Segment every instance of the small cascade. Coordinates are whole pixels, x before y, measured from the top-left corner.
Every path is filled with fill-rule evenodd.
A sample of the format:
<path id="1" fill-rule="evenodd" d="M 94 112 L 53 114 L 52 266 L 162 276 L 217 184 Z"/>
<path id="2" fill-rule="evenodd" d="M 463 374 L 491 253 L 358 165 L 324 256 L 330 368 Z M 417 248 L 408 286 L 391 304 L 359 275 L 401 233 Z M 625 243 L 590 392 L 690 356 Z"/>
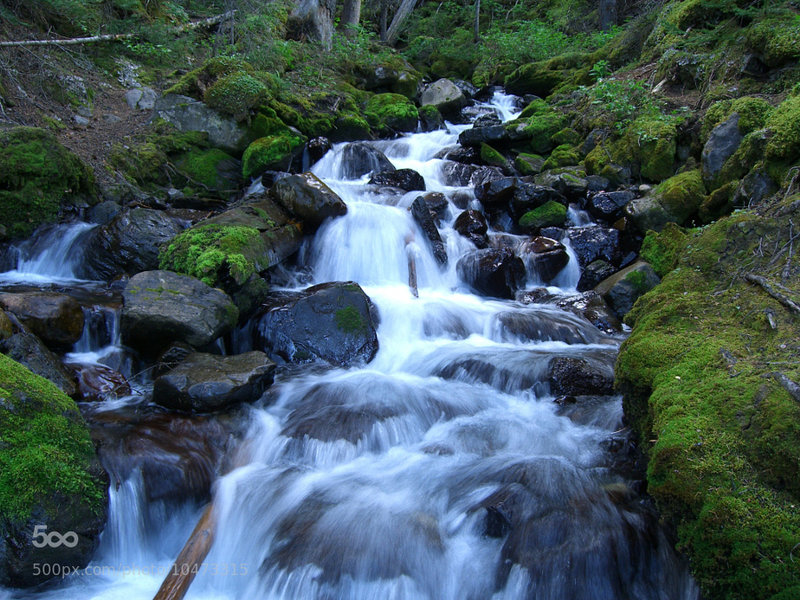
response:
<path id="1" fill-rule="evenodd" d="M 21 243 L 12 250 L 16 257 L 16 269 L 0 274 L 0 282 L 5 283 L 40 284 L 79 280 L 75 272 L 82 258 L 82 242 L 96 225 L 80 222 L 43 227 L 30 239 Z"/>

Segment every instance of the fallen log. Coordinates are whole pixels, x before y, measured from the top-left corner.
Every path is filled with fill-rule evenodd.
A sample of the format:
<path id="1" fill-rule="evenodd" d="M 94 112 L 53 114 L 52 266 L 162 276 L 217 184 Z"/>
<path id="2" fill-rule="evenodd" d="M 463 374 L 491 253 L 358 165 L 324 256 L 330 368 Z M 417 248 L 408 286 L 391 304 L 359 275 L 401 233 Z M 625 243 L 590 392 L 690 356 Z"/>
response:
<path id="1" fill-rule="evenodd" d="M 204 511 L 188 540 L 179 554 L 172 567 L 155 596 L 153 600 L 182 600 L 187 592 L 196 575 L 201 569 L 202 564 L 213 543 L 216 525 L 213 503 L 210 503 Z"/>
<path id="2" fill-rule="evenodd" d="M 137 33 L 128 33 L 126 34 L 104 34 L 77 38 L 38 40 L 0 41 L 0 47 L 51 46 L 78 45 L 92 43 L 123 40 L 136 38 L 141 34 Z M 233 17 L 236 11 L 229 11 L 222 14 L 202 20 L 178 26 L 172 28 L 172 33 L 181 33 L 200 28 L 209 27 L 220 23 Z"/>

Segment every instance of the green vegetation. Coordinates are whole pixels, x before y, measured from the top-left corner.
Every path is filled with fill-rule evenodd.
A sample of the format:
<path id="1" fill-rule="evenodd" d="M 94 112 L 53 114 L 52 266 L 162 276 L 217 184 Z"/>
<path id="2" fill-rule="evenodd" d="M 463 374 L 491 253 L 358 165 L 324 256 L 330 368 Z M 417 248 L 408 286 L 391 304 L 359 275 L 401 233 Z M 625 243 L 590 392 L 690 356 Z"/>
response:
<path id="1" fill-rule="evenodd" d="M 650 264 L 658 276 L 662 278 L 677 267 L 678 261 L 687 244 L 687 233 L 675 223 L 668 223 L 661 232 L 648 231 L 642 244 L 640 254 L 643 259 Z"/>
<path id="2" fill-rule="evenodd" d="M 666 520 L 677 528 L 679 547 L 688 553 L 695 576 L 709 598 L 768 598 L 800 586 L 800 567 L 790 559 L 800 528 L 800 516 L 795 508 L 800 492 L 798 469 L 800 454 L 800 407 L 770 374 L 778 370 L 797 381 L 800 371 L 793 359 L 796 317 L 759 288 L 744 281 L 736 274 L 751 271 L 777 278 L 781 267 L 768 267 L 770 258 L 755 251 L 761 243 L 784 243 L 790 234 L 785 214 L 776 213 L 772 218 L 743 213 L 728 217 L 691 236 L 676 269 L 667 274 L 661 285 L 640 299 L 627 317 L 634 330 L 623 346 L 617 364 L 617 386 L 625 393 L 625 415 L 639 433 L 649 458 L 648 475 L 649 488 Z M 673 265 L 684 234 L 675 227 L 649 239 L 646 253 L 663 274 Z M 777 314 L 778 329 L 771 327 L 765 314 L 768 309 Z"/>
<path id="3" fill-rule="evenodd" d="M 234 73 L 221 77 L 205 92 L 204 99 L 207 105 L 224 114 L 231 115 L 240 121 L 248 119 L 251 111 L 268 99 L 269 91 L 266 85 L 245 71 L 239 71 Z"/>
<path id="4" fill-rule="evenodd" d="M 490 166 L 505 167 L 507 164 L 506 158 L 498 151 L 487 144 L 482 143 L 480 147 L 480 157 L 483 162 Z"/>
<path id="5" fill-rule="evenodd" d="M 702 136 L 703 141 L 707 141 L 710 132 L 719 124 L 725 121 L 735 112 L 739 115 L 738 127 L 740 132 L 745 135 L 765 126 L 766 119 L 772 110 L 772 106 L 762 98 L 752 97 L 744 97 L 736 99 L 719 101 L 710 106 L 706 112 L 703 123 Z"/>
<path id="6" fill-rule="evenodd" d="M 18 127 L 0 132 L 0 162 L 3 166 L 0 172 L 0 223 L 12 237 L 26 237 L 40 224 L 55 222 L 63 205 L 97 201 L 93 175 L 89 169 L 77 156 L 57 142 L 53 134 L 45 130 L 25 127 Z"/>
<path id="7" fill-rule="evenodd" d="M 356 334 L 361 333 L 367 330 L 367 324 L 358 310 L 353 306 L 347 306 L 344 308 L 335 311 L 335 320 L 338 329 L 346 333 Z"/>
<path id="8" fill-rule="evenodd" d="M 367 103 L 364 114 L 371 127 L 378 132 L 385 134 L 393 132 L 412 131 L 416 129 L 419 116 L 417 109 L 409 99 L 399 94 L 385 93 L 372 96 Z"/>
<path id="9" fill-rule="evenodd" d="M 555 148 L 545 162 L 543 166 L 543 170 L 554 169 L 561 167 L 576 165 L 581 161 L 581 154 L 578 149 L 569 144 L 562 144 Z"/>
<path id="10" fill-rule="evenodd" d="M 246 179 L 260 175 L 266 170 L 287 170 L 293 160 L 302 149 L 305 142 L 304 138 L 290 132 L 261 138 L 250 144 L 244 153 L 242 163 L 242 175 Z"/>
<path id="11" fill-rule="evenodd" d="M 567 210 L 565 206 L 557 202 L 551 200 L 541 206 L 526 213 L 519 219 L 519 224 L 522 228 L 529 229 L 536 229 L 553 226 L 562 226 L 566 220 Z"/>
<path id="12" fill-rule="evenodd" d="M 654 190 L 654 194 L 667 212 L 674 217 L 679 224 L 683 223 L 697 211 L 706 194 L 701 172 L 697 169 L 679 174 L 663 182 Z"/>
<path id="13" fill-rule="evenodd" d="M 75 403 L 52 383 L 34 373 L 0 353 L 0 465 L 0 515 L 9 519 L 23 521 L 30 517 L 33 509 L 40 506 L 49 514 L 55 513 L 67 498 L 77 498 L 78 502 L 69 501 L 70 505 L 79 503 L 97 515 L 102 514 L 106 485 L 91 473 L 91 463 L 96 460 L 93 446 L 86 426 Z"/>
<path id="14" fill-rule="evenodd" d="M 264 243 L 258 230 L 250 227 L 207 224 L 188 229 L 180 234 L 162 249 L 159 258 L 160 268 L 192 276 L 213 287 L 225 288 L 229 279 L 238 286 L 242 286 L 257 270 L 257 266 L 251 256 L 264 252 Z"/>

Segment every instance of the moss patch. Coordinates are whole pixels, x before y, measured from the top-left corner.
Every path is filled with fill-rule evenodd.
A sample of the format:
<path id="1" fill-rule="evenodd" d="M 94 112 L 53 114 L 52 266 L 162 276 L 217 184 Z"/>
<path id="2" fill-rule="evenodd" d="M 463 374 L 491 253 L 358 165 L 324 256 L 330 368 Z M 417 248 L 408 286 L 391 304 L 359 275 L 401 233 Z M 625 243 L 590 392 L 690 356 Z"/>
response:
<path id="1" fill-rule="evenodd" d="M 684 250 L 687 243 L 687 232 L 674 223 L 668 223 L 660 232 L 648 231 L 642 244 L 640 254 L 643 259 L 650 264 L 658 276 L 662 278 L 676 267 L 679 259 Z"/>
<path id="2" fill-rule="evenodd" d="M 417 108 L 404 96 L 399 94 L 386 93 L 373 95 L 367 103 L 364 114 L 371 127 L 376 131 L 382 134 L 388 134 L 399 131 L 412 131 L 416 129 L 419 116 Z"/>
<path id="3" fill-rule="evenodd" d="M 0 353 L 0 464 L 0 516 L 21 521 L 29 518 L 34 507 L 41 506 L 50 514 L 57 512 L 64 496 L 76 496 L 96 514 L 101 514 L 105 493 L 105 484 L 90 474 L 90 464 L 95 458 L 94 449 L 86 426 L 75 403 L 49 381 L 32 373 L 26 368 Z"/>
<path id="4" fill-rule="evenodd" d="M 335 311 L 335 320 L 338 329 L 346 333 L 358 334 L 367 331 L 368 327 L 366 322 L 358 310 L 353 305 Z"/>
<path id="5" fill-rule="evenodd" d="M 506 158 L 498 151 L 487 144 L 482 143 L 480 147 L 480 157 L 483 162 L 490 166 L 505 167 L 507 164 Z"/>
<path id="6" fill-rule="evenodd" d="M 25 127 L 18 127 L 0 133 L 0 223 L 13 238 L 29 236 L 38 225 L 55 221 L 63 205 L 76 202 L 96 200 L 93 173 L 79 158 L 56 141 L 55 137 L 47 130 Z"/>
<path id="7" fill-rule="evenodd" d="M 557 202 L 551 200 L 539 207 L 526 213 L 520 218 L 519 225 L 526 229 L 535 229 L 553 226 L 561 226 L 566 222 L 567 210 L 565 206 Z"/>
<path id="8" fill-rule="evenodd" d="M 279 170 L 284 171 L 288 169 L 293 159 L 303 147 L 305 139 L 293 133 L 289 132 L 261 138 L 250 144 L 244 153 L 242 161 L 242 175 L 246 179 L 259 175 L 266 170 Z"/>
<path id="9" fill-rule="evenodd" d="M 762 98 L 754 97 L 744 97 L 732 100 L 725 100 L 717 102 L 708 109 L 704 118 L 701 135 L 703 142 L 707 141 L 711 132 L 716 126 L 725 121 L 734 113 L 739 114 L 738 129 L 744 135 L 764 127 L 767 118 L 773 109 L 771 105 Z"/>
<path id="10" fill-rule="evenodd" d="M 579 150 L 569 144 L 563 144 L 563 145 L 556 147 L 543 165 L 543 170 L 554 169 L 561 167 L 576 165 L 581 161 L 581 155 Z"/>
<path id="11" fill-rule="evenodd" d="M 251 111 L 269 98 L 269 91 L 266 85 L 248 73 L 240 71 L 220 78 L 204 93 L 204 100 L 207 105 L 221 113 L 230 115 L 240 121 L 247 119 Z"/>
<path id="12" fill-rule="evenodd" d="M 649 458 L 648 485 L 665 519 L 676 528 L 679 548 L 687 552 L 694 574 L 707 597 L 739 600 L 770 597 L 800 585 L 800 565 L 789 558 L 800 536 L 800 513 L 796 508 L 800 493 L 800 407 L 770 374 L 779 370 L 794 381 L 800 380 L 800 367 L 796 361 L 799 319 L 759 288 L 741 279 L 740 273 L 754 272 L 779 282 L 782 265 L 770 265 L 771 256 L 756 252 L 760 244 L 783 245 L 789 238 L 788 215 L 776 213 L 769 218 L 738 212 L 686 238 L 685 251 L 661 284 L 639 300 L 627 318 L 634 330 L 622 347 L 616 369 L 617 387 L 625 393 L 626 418 L 637 429 Z M 674 263 L 673 257 L 683 235 L 675 228 L 664 237 L 652 235 L 646 252 L 663 273 Z M 798 286 L 786 283 L 793 298 L 800 298 Z M 772 329 L 765 311 L 772 311 L 778 329 Z"/>
<path id="13" fill-rule="evenodd" d="M 214 224 L 208 224 L 191 228 L 181 233 L 162 249 L 159 258 L 159 268 L 192 276 L 213 287 L 225 287 L 230 279 L 238 286 L 243 285 L 257 270 L 257 266 L 252 258 L 253 254 L 265 252 L 264 243 L 257 229 L 243 226 L 225 226 Z"/>
<path id="14" fill-rule="evenodd" d="M 700 170 L 692 170 L 677 175 L 663 182 L 654 190 L 654 194 L 667 212 L 674 217 L 679 224 L 683 223 L 697 211 L 706 194 L 705 186 L 702 179 L 702 174 Z"/>
<path id="15" fill-rule="evenodd" d="M 788 98 L 776 108 L 766 121 L 766 126 L 773 134 L 766 147 L 766 154 L 768 158 L 785 161 L 792 161 L 800 157 L 800 95 Z"/>
<path id="16" fill-rule="evenodd" d="M 564 127 L 565 117 L 550 106 L 547 102 L 540 100 L 534 100 L 524 109 L 519 118 L 506 124 L 505 128 L 509 135 L 510 139 L 528 143 L 525 149 L 537 154 L 543 154 L 549 152 L 553 147 L 552 137 Z"/>

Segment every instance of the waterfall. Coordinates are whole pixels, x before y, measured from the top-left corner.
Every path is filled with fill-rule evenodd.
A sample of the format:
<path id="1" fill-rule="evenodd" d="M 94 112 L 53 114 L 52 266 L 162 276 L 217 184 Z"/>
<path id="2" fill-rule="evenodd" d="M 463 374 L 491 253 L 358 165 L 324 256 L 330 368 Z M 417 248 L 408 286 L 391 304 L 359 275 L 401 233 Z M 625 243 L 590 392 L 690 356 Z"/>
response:
<path id="1" fill-rule="evenodd" d="M 215 482 L 216 540 L 186 598 L 190 599 L 491 600 L 560 599 L 591 600 L 696 600 L 699 594 L 684 564 L 673 552 L 654 515 L 615 469 L 608 446 L 622 428 L 622 405 L 618 395 L 584 397 L 572 405 L 554 393 L 548 371 L 552 358 L 579 359 L 609 374 L 620 340 L 606 336 L 585 320 L 551 306 L 480 297 L 458 278 L 457 261 L 475 247 L 452 228 L 465 202 L 478 207 L 472 188 L 446 185 L 436 153 L 455 142 L 465 126 L 448 124 L 447 129 L 372 143 L 398 168 L 412 168 L 424 176 L 427 190 L 443 192 L 449 203 L 438 225 L 449 259 L 440 267 L 408 208 L 420 192 L 390 194 L 367 184 L 368 177 L 347 179 L 342 164 L 343 143 L 335 146 L 311 169 L 349 205 L 347 215 L 325 223 L 301 251 L 298 268 L 310 271 L 314 283 L 353 280 L 362 286 L 377 309 L 379 350 L 374 360 L 362 367 L 296 370 L 279 373 L 267 397 L 248 411 L 249 429 L 230 464 L 239 465 Z M 146 564 L 169 565 L 197 518 L 197 506 L 177 510 L 148 503 L 140 475 L 135 469 L 112 484 L 111 515 L 94 565 Z M 25 593 L 21 597 L 76 600 L 86 598 L 151 599 L 161 580 L 150 572 L 126 577 L 117 573 L 99 578 L 73 578 L 57 589 Z M 580 273 L 575 255 L 567 245 L 570 262 L 550 285 L 554 293 L 574 292 Z M 516 116 L 513 98 L 498 92 L 487 105 L 506 121 Z M 247 348 L 252 323 L 231 336 L 234 348 Z M 418 298 L 409 291 L 409 255 L 416 262 Z M 518 243 L 526 238 L 489 230 L 491 240 Z M 82 352 L 92 351 L 99 343 L 88 341 Z M 579 223 L 585 216 L 572 211 L 570 218 Z"/>

